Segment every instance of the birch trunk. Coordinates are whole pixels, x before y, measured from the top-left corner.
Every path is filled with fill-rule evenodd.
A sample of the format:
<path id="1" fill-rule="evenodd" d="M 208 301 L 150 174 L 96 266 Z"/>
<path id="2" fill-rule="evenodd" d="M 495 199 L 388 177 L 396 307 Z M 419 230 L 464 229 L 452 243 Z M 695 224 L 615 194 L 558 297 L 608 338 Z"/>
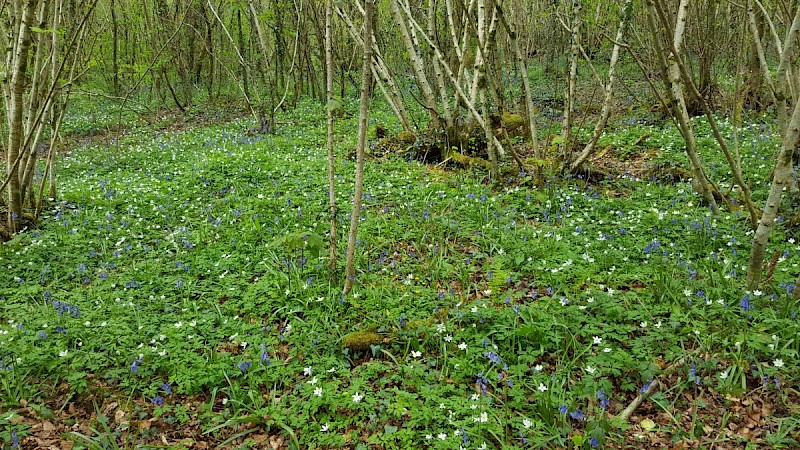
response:
<path id="1" fill-rule="evenodd" d="M 412 132 L 412 127 L 408 118 L 408 113 L 405 107 L 402 95 L 393 76 L 385 62 L 377 45 L 376 40 L 373 33 L 372 45 L 373 47 L 373 75 L 377 80 L 386 100 L 389 104 L 405 131 Z M 337 7 L 337 14 L 342 18 L 349 33 L 359 47 L 363 47 L 363 41 L 356 28 L 349 16 L 345 11 Z"/>
<path id="2" fill-rule="evenodd" d="M 444 56 L 430 36 L 427 35 L 424 30 L 413 18 L 409 10 L 405 10 L 410 26 L 415 27 L 420 34 L 432 49 L 435 55 L 448 77 L 456 94 L 470 113 L 472 117 L 484 131 L 491 130 L 491 124 L 483 119 L 482 115 L 478 111 L 476 106 L 469 98 L 458 82 L 458 78 L 446 60 Z M 501 142 L 492 134 L 492 141 L 500 156 L 504 156 L 505 152 Z"/>
<path id="3" fill-rule="evenodd" d="M 454 125 L 454 120 L 449 103 L 449 98 L 444 76 L 441 68 L 436 58 L 432 56 L 431 61 L 435 75 L 440 96 L 440 100 L 442 104 L 446 127 L 450 130 Z M 436 15 L 436 4 L 435 0 L 428 0 L 428 35 L 435 35 Z"/>
<path id="4" fill-rule="evenodd" d="M 732 172 L 735 183 L 740 187 L 742 194 L 742 198 L 749 215 L 752 228 L 756 229 L 759 218 L 759 215 L 753 202 L 751 192 L 749 186 L 744 180 L 739 156 L 737 150 L 736 156 L 731 152 L 718 126 L 711 106 L 694 82 L 689 69 L 685 63 L 681 54 L 676 48 L 671 51 L 677 56 L 673 60 L 678 69 L 683 83 L 688 86 L 692 95 L 696 100 L 703 111 L 712 130 L 712 132 L 724 155 Z M 667 17 L 663 15 L 663 10 L 659 9 L 658 11 L 662 24 L 667 27 L 668 21 Z"/>
<path id="5" fill-rule="evenodd" d="M 356 162 L 355 185 L 353 203 L 346 256 L 345 282 L 343 293 L 344 297 L 351 291 L 355 278 L 355 253 L 356 241 L 359 223 L 363 191 L 363 179 L 366 138 L 368 124 L 369 102 L 369 91 L 372 80 L 371 76 L 373 21 L 373 13 L 375 0 L 365 0 L 364 29 L 363 33 L 364 51 L 361 92 L 360 97 L 358 143 L 356 152 Z"/>

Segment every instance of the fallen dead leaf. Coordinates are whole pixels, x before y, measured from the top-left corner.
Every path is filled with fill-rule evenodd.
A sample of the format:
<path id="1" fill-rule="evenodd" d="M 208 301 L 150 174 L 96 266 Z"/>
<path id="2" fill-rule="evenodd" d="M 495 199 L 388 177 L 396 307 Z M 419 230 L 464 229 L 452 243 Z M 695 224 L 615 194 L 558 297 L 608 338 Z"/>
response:
<path id="1" fill-rule="evenodd" d="M 654 429 L 656 425 L 654 421 L 648 418 L 644 418 L 640 423 L 640 426 L 646 431 L 650 431 Z"/>

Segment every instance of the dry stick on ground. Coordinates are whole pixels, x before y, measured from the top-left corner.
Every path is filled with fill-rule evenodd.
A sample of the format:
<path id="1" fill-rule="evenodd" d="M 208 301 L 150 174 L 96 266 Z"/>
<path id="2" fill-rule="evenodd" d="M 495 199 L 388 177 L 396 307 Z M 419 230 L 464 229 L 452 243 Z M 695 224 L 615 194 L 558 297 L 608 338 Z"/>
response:
<path id="1" fill-rule="evenodd" d="M 369 90 L 371 83 L 372 42 L 373 14 L 375 0 L 365 0 L 365 10 L 363 38 L 364 49 L 362 81 L 359 116 L 358 142 L 356 158 L 355 188 L 346 256 L 345 281 L 343 296 L 347 295 L 351 290 L 355 279 L 355 251 L 357 234 L 359 222 L 363 191 L 364 152 L 365 148 L 369 106 Z"/>
<path id="2" fill-rule="evenodd" d="M 655 379 L 650 382 L 648 386 L 637 395 L 625 409 L 617 415 L 617 419 L 627 422 L 632 414 L 641 403 L 659 388 L 660 384 L 659 379 Z M 681 367 L 686 363 L 687 356 L 683 356 L 662 371 L 664 373 Z"/>

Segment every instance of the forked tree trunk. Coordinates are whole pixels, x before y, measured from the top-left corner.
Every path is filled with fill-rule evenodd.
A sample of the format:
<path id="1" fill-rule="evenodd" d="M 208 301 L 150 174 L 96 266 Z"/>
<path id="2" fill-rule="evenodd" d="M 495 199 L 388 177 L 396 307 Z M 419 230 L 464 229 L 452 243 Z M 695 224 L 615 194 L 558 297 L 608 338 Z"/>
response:
<path id="1" fill-rule="evenodd" d="M 355 183 L 353 203 L 346 256 L 345 283 L 343 291 L 343 295 L 349 294 L 355 281 L 355 249 L 356 245 L 363 191 L 363 179 L 366 138 L 368 123 L 370 85 L 372 81 L 372 72 L 371 68 L 372 54 L 373 15 L 375 0 L 365 0 L 364 27 L 362 39 L 364 43 L 364 51 L 362 77 L 362 83 L 360 97 L 358 140 L 356 155 L 356 164 Z"/>

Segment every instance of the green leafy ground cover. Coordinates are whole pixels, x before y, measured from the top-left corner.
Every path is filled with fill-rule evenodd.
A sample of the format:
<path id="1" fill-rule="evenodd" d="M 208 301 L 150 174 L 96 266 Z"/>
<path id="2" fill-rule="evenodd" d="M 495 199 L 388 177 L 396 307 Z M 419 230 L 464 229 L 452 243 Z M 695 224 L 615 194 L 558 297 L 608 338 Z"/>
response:
<path id="1" fill-rule="evenodd" d="M 662 183 L 629 175 L 590 184 L 582 177 L 537 188 L 511 178 L 491 186 L 481 172 L 447 171 L 400 158 L 367 162 L 365 203 L 358 250 L 359 277 L 353 295 L 341 298 L 341 280 L 326 268 L 327 195 L 323 108 L 307 103 L 284 117 L 276 135 L 253 135 L 245 120 L 172 132 L 133 127 L 119 146 L 85 146 L 59 161 L 60 197 L 38 230 L 27 231 L 0 248 L 0 443 L 81 448 L 474 448 L 797 448 L 798 444 L 798 305 L 791 295 L 800 260 L 800 243 L 778 226 L 769 253 L 776 252 L 769 282 L 755 292 L 742 290 L 750 236 L 745 215 L 732 211 L 713 216 L 685 182 Z M 674 130 L 631 121 L 618 126 L 600 143 L 622 160 L 643 152 L 657 153 L 648 165 L 684 165 L 679 136 Z M 768 125 L 756 123 L 741 130 L 742 158 L 758 199 L 763 200 L 776 140 Z M 355 164 L 344 158 L 337 165 L 341 226 L 345 226 Z M 731 178 L 712 142 L 700 139 L 714 179 Z M 625 422 L 615 417 L 653 382 L 660 385 Z M 354 119 L 337 123 L 340 153 L 354 144 Z"/>

